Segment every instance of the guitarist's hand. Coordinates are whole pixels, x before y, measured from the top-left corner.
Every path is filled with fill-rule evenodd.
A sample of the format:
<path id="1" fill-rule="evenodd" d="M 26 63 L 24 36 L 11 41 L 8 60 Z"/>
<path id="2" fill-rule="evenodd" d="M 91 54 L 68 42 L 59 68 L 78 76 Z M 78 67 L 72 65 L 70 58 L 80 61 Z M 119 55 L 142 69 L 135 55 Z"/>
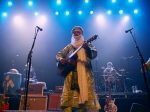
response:
<path id="1" fill-rule="evenodd" d="M 61 58 L 60 61 L 61 64 L 64 64 L 68 61 L 64 58 Z"/>
<path id="2" fill-rule="evenodd" d="M 86 41 L 85 40 L 82 46 L 85 50 L 86 49 L 88 48 L 88 45 Z"/>

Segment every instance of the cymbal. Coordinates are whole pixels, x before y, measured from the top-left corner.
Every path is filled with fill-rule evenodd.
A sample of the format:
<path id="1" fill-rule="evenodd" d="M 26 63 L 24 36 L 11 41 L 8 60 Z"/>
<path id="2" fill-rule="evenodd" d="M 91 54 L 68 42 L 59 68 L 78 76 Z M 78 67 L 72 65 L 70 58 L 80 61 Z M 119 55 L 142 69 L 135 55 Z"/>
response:
<path id="1" fill-rule="evenodd" d="M 102 76 L 109 76 L 107 75 L 99 75 Z"/>
<path id="2" fill-rule="evenodd" d="M 119 69 L 119 71 L 124 72 L 126 70 L 124 69 Z"/>

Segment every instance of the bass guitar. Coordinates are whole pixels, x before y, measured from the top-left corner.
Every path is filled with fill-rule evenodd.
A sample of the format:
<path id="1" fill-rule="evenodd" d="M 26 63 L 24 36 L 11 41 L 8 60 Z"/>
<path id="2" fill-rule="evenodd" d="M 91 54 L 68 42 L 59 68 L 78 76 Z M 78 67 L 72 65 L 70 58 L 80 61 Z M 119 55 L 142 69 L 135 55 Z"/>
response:
<path id="1" fill-rule="evenodd" d="M 66 77 L 71 71 L 75 69 L 77 62 L 76 61 L 78 57 L 76 56 L 78 55 L 74 55 L 84 46 L 82 45 L 72 53 L 67 54 L 66 58 L 67 62 L 66 64 L 62 64 L 59 62 L 58 64 L 57 73 L 59 76 Z M 88 43 L 92 41 L 97 39 L 98 35 L 94 35 L 94 36 L 87 40 L 86 42 Z"/>
<path id="2" fill-rule="evenodd" d="M 9 97 L 6 97 L 7 85 L 8 82 L 10 78 L 10 75 L 7 75 L 3 84 L 4 88 L 3 94 L 2 101 L 1 111 L 8 110 L 9 110 L 9 102 L 8 104 Z"/>
<path id="3" fill-rule="evenodd" d="M 110 78 L 112 77 L 109 77 L 107 78 L 108 82 L 107 80 L 108 84 L 108 88 L 109 96 L 105 98 L 107 99 L 105 99 L 106 105 L 104 107 L 104 111 L 107 112 L 117 112 L 118 109 L 116 105 L 114 104 L 115 100 L 116 99 L 112 100 L 111 95 L 111 87 Z"/>

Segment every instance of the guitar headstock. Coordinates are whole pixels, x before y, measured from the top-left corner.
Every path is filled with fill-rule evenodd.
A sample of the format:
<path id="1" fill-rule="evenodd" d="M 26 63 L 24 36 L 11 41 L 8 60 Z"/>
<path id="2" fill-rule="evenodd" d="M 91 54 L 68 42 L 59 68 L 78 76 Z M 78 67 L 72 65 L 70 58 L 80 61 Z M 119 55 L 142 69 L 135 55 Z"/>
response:
<path id="1" fill-rule="evenodd" d="M 94 36 L 87 40 L 87 44 L 88 43 L 92 41 L 97 39 L 98 35 L 94 35 Z"/>

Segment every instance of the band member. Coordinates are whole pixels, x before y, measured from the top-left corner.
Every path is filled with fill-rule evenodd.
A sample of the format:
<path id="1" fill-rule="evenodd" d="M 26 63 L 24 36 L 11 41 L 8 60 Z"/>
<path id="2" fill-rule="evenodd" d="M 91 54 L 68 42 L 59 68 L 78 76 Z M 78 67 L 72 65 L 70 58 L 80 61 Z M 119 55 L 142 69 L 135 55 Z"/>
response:
<path id="1" fill-rule="evenodd" d="M 149 60 L 145 63 L 144 67 L 144 71 L 147 72 L 147 71 L 150 72 L 150 57 Z M 143 72 L 142 68 L 141 71 Z"/>
<path id="2" fill-rule="evenodd" d="M 77 60 L 74 60 L 78 63 L 75 65 L 75 69 L 68 73 L 68 74 L 65 78 L 64 82 L 64 86 L 61 101 L 61 108 L 63 112 L 74 112 L 72 111 L 82 112 L 87 110 L 94 111 L 94 112 L 99 110 L 101 108 L 96 95 L 94 91 L 94 79 L 92 71 L 92 66 L 90 60 L 95 58 L 97 56 L 97 52 L 95 47 L 85 41 L 84 40 L 83 33 L 83 29 L 79 26 L 75 26 L 72 30 L 72 34 L 71 43 L 66 46 L 65 48 L 58 52 L 57 56 L 56 54 L 56 59 L 58 63 L 65 64 L 66 64 L 67 61 L 65 57 L 70 51 L 74 51 L 82 45 L 83 47 L 76 53 L 77 57 Z"/>
<path id="3" fill-rule="evenodd" d="M 112 62 L 108 62 L 107 65 L 108 66 L 104 69 L 103 73 L 105 82 L 105 91 L 106 91 L 108 80 L 109 80 L 111 84 L 113 89 L 111 90 L 115 92 L 117 91 L 117 85 L 118 86 L 121 86 L 116 84 L 118 83 L 116 82 L 119 82 L 118 76 L 120 76 L 122 75 L 118 73 L 114 68 Z M 119 87 L 118 87 L 118 89 L 122 89 Z M 121 90 L 118 90 L 119 91 Z"/>
<path id="4" fill-rule="evenodd" d="M 25 87 L 25 84 L 27 80 L 28 74 L 27 76 L 29 68 L 28 64 L 26 64 L 25 67 L 24 71 L 23 69 L 23 74 L 21 87 Z M 37 82 L 38 81 L 36 75 L 36 74 L 31 64 L 30 72 L 30 76 L 29 79 L 30 77 L 29 82 L 30 80 L 32 84 L 32 82 Z"/>

